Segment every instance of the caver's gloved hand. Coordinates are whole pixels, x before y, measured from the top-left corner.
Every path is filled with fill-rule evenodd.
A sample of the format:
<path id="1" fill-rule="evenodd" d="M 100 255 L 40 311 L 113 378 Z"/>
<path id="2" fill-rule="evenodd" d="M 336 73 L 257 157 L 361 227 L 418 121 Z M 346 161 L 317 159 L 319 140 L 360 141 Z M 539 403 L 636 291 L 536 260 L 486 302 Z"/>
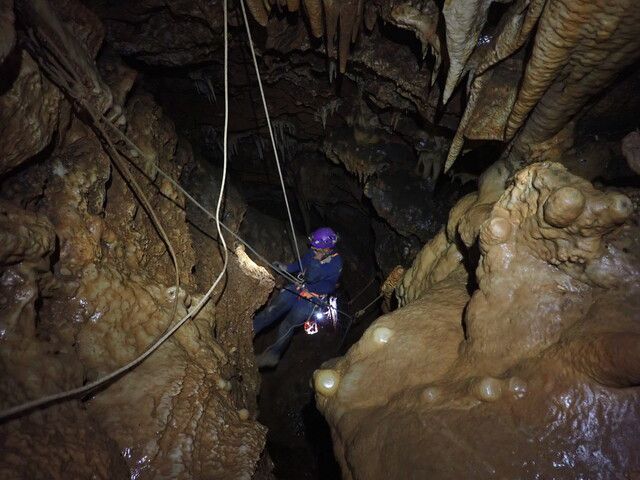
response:
<path id="1" fill-rule="evenodd" d="M 273 266 L 282 271 L 287 271 L 287 264 L 278 261 L 274 261 L 276 262 L 273 262 Z"/>

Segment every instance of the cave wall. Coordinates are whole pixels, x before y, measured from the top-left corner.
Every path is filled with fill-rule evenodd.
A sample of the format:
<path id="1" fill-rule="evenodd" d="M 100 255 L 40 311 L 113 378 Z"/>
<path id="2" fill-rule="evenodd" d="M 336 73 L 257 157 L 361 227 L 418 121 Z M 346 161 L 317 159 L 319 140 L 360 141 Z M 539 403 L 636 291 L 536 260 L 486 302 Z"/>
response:
<path id="1" fill-rule="evenodd" d="M 345 478 L 606 478 L 633 477 L 640 464 L 635 433 L 638 423 L 640 317 L 638 299 L 638 189 L 600 190 L 555 163 L 537 163 L 518 172 L 498 199 L 487 202 L 486 191 L 463 198 L 453 210 L 447 228 L 426 246 L 395 291 L 405 306 L 376 320 L 345 356 L 325 363 L 314 375 L 317 403 L 331 426 L 335 452 Z M 455 231 L 463 242 L 449 240 Z"/>
<path id="2" fill-rule="evenodd" d="M 318 402 L 333 428 L 336 452 L 346 478 L 410 476 L 409 464 L 425 475 L 460 478 L 483 469 L 488 474 L 543 471 L 562 476 L 573 467 L 588 476 L 595 472 L 590 453 L 624 474 L 638 470 L 630 433 L 637 424 L 637 257 L 637 192 L 596 189 L 554 164 L 535 165 L 514 175 L 522 165 L 539 160 L 558 160 L 582 178 L 608 181 L 637 171 L 637 135 L 625 136 L 636 123 L 635 102 L 619 103 L 637 89 L 638 13 L 629 0 L 548 0 L 500 2 L 324 2 L 281 3 L 249 1 L 258 51 L 272 113 L 302 213 L 316 209 L 315 221 L 335 218 L 359 231 L 368 215 L 375 245 L 361 258 L 374 256 L 384 276 L 400 264 L 407 267 L 395 290 L 401 309 L 379 320 L 348 355 L 317 374 Z M 137 356 L 168 326 L 174 299 L 180 315 L 197 302 L 222 264 L 211 222 L 187 204 L 181 193 L 153 172 L 156 165 L 186 184 L 211 208 L 220 174 L 204 161 L 218 158 L 222 120 L 215 96 L 221 92 L 221 2 L 0 1 L 0 158 L 2 226 L 2 407 L 89 382 Z M 264 428 L 255 421 L 258 376 L 252 362 L 250 317 L 271 291 L 274 280 L 234 245 L 228 274 L 215 299 L 148 360 L 91 397 L 58 404 L 2 423 L 3 472 L 27 477 L 96 476 L 188 477 L 193 476 L 246 477 L 263 468 Z M 268 154 L 264 120 L 256 119 L 257 100 L 238 11 L 231 13 L 232 130 L 238 171 Z M 131 191 L 127 171 L 114 165 L 114 150 L 94 119 L 104 117 L 134 141 L 143 155 L 118 141 L 115 149 L 132 161 L 128 168 L 161 219 L 177 255 L 181 288 L 175 291 L 171 259 L 146 210 Z M 245 218 L 256 220 L 238 191 L 230 190 L 225 219 L 236 231 Z M 495 141 L 503 158 L 465 155 L 480 141 Z M 278 236 L 248 231 L 267 253 Z M 388 464 L 371 461 L 370 451 L 388 451 Z M 350 284 L 369 280 L 353 264 Z M 585 441 L 574 456 L 566 442 L 575 438 Z M 467 461 L 450 465 L 452 447 Z M 208 145 L 208 158 L 192 147 L 191 142 Z M 544 446 L 537 453 L 529 449 L 531 435 Z M 589 407 L 597 412 L 595 422 L 586 421 Z M 621 71 L 629 75 L 608 91 Z M 624 153 L 631 168 L 617 168 Z M 515 464 L 534 457 L 535 464 Z M 570 416 L 578 428 L 566 427 Z"/>
<path id="3" fill-rule="evenodd" d="M 209 283 L 223 264 L 215 239 L 192 236 L 186 217 L 184 196 L 160 176 L 149 176 L 150 165 L 132 153 L 129 173 L 115 167 L 96 123 L 40 67 L 32 48 L 44 56 L 42 39 L 62 36 L 78 78 L 96 78 L 101 93 L 88 102 L 100 111 L 119 113 L 113 119 L 153 162 L 177 181 L 184 170 L 195 168 L 189 144 L 179 139 L 172 122 L 148 93 L 134 87 L 136 71 L 121 62 L 117 54 L 107 49 L 95 61 L 105 33 L 98 16 L 76 1 L 15 5 L 2 2 L 2 94 L 0 98 L 2 195 L 1 312 L 2 408 L 76 387 L 99 378 L 135 358 L 202 297 L 209 285 L 201 286 L 192 272 L 195 265 L 209 273 Z M 0 426 L 3 457 L 0 463 L 3 478 L 203 478 L 251 478 L 261 460 L 266 429 L 255 421 L 259 377 L 253 363 L 251 315 L 267 298 L 274 279 L 240 250 L 230 258 L 227 276 L 207 306 L 140 365 L 86 397 L 67 400 L 5 420 Z M 163 242 L 130 186 L 132 174 L 166 231 L 178 259 L 181 286 L 176 292 L 174 267 Z M 15 27 L 21 37 L 27 27 L 36 30 L 36 44 L 14 43 Z M 48 11 L 60 12 L 63 22 L 51 22 Z M 228 210 L 244 208 L 232 200 Z M 178 307 L 172 320 L 174 301 Z"/>

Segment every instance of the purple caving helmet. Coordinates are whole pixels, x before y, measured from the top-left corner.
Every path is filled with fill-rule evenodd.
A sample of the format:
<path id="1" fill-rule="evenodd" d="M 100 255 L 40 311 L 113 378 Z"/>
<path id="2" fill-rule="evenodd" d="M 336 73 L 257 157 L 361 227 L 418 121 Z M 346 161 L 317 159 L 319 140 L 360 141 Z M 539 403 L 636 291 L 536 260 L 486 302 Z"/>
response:
<path id="1" fill-rule="evenodd" d="M 328 227 L 324 227 L 316 230 L 311 234 L 309 238 L 310 242 L 312 248 L 320 249 L 333 248 L 336 244 L 338 240 L 338 236 L 336 232 L 332 229 Z"/>

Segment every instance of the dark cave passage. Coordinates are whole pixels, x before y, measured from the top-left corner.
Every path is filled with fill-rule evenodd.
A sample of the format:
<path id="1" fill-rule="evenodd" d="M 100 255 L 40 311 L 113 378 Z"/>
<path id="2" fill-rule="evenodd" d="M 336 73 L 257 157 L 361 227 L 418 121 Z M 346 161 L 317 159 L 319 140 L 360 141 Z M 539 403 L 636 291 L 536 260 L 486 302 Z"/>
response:
<path id="1" fill-rule="evenodd" d="M 338 307 L 353 318 L 340 315 L 337 327 L 321 328 L 318 334 L 308 335 L 299 327 L 277 368 L 261 371 L 261 386 L 258 398 L 258 420 L 267 427 L 267 451 L 274 466 L 274 475 L 280 479 L 340 479 L 339 468 L 333 456 L 333 447 L 328 425 L 316 408 L 311 381 L 312 374 L 325 361 L 343 354 L 380 313 L 380 301 L 375 302 L 361 318 L 354 318 L 357 312 L 378 296 L 379 288 L 387 270 L 403 258 L 406 266 L 411 254 L 407 247 L 396 249 L 394 258 L 385 258 L 381 267 L 377 262 L 377 253 L 383 251 L 394 238 L 402 238 L 378 215 L 355 177 L 339 165 L 333 165 L 321 154 L 312 150 L 319 145 L 319 140 L 305 139 L 309 145 L 285 162 L 287 189 L 300 249 L 303 254 L 308 247 L 306 238 L 310 231 L 321 226 L 329 226 L 339 233 L 340 239 L 337 249 L 344 261 L 344 268 L 338 291 Z M 239 228 L 240 235 L 270 261 L 295 262 L 283 197 L 271 148 L 250 137 L 244 137 L 237 145 L 237 156 L 231 157 L 229 165 L 230 205 L 242 205 L 242 218 Z M 180 100 L 174 89 L 183 94 L 179 87 L 183 73 L 175 80 L 161 79 L 150 75 L 149 81 L 158 99 L 171 99 L 163 106 L 175 115 L 175 124 L 186 126 L 183 135 L 190 139 L 198 167 L 183 175 L 183 181 L 197 194 L 198 200 L 212 207 L 213 191 L 208 187 L 219 182 L 220 145 L 207 142 L 206 137 L 192 134 L 203 130 L 197 127 L 198 100 L 188 96 Z M 277 324 L 254 340 L 256 355 L 276 339 Z M 198 210 L 188 206 L 193 224 L 213 237 L 213 224 L 203 219 Z M 276 293 L 287 281 L 276 276 Z M 238 208 L 228 207 L 230 222 Z M 413 251 L 418 245 L 416 239 L 408 238 Z M 215 112 L 222 105 L 214 103 L 209 108 Z M 206 284 L 206 278 L 200 278 L 199 283 Z M 232 109 L 243 107 L 232 103 Z M 191 111 L 189 101 L 194 102 Z"/>
<path id="2" fill-rule="evenodd" d="M 260 413 L 258 419 L 269 428 L 267 439 L 267 449 L 275 466 L 274 473 L 278 479 L 341 479 L 339 468 L 334 457 L 330 430 L 325 420 L 316 408 L 311 379 L 313 373 L 323 362 L 338 355 L 338 347 L 342 339 L 341 332 L 321 330 L 318 334 L 310 336 L 300 332 L 294 337 L 287 351 L 277 367 L 262 373 L 262 382 L 258 404 Z M 273 331 L 256 340 L 256 347 L 258 351 L 274 340 Z"/>

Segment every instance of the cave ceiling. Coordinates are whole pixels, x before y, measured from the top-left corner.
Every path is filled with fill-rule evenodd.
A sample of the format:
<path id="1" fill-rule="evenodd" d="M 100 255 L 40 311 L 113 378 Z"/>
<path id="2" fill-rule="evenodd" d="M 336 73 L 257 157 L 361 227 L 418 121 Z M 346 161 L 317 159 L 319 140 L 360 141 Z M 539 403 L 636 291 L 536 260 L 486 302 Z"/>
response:
<path id="1" fill-rule="evenodd" d="M 513 167 L 536 160 L 558 160 L 573 147 L 574 132 L 567 133 L 567 126 L 584 115 L 586 107 L 640 56 L 639 14 L 630 0 L 523 0 L 373 1 L 274 1 L 250 0 L 247 4 L 273 118 L 296 125 L 295 142 L 314 149 L 327 128 L 354 125 L 383 132 L 413 147 L 426 135 L 442 134 L 452 139 L 446 161 L 446 170 L 477 141 L 496 141 L 505 147 L 503 156 Z M 222 26 L 220 1 L 189 0 L 173 2 L 146 0 L 139 2 L 87 2 L 105 24 L 107 45 L 129 60 L 166 72 L 187 68 L 193 81 L 208 77 L 218 97 L 222 90 Z M 231 93 L 236 102 L 230 131 L 264 130 L 264 123 L 254 111 L 258 100 L 239 4 L 231 2 Z M 185 116 L 196 109 L 200 123 L 220 127 L 221 119 L 189 99 L 191 86 L 174 80 L 170 89 L 180 93 L 172 100 Z"/>
<path id="2" fill-rule="evenodd" d="M 281 155 L 287 161 L 289 185 L 297 189 L 302 164 L 322 156 L 352 174 L 375 211 L 398 235 L 422 242 L 433 235 L 455 197 L 451 192 L 452 181 L 461 190 L 498 158 L 513 172 L 524 163 L 542 160 L 561 161 L 574 173 L 589 179 L 617 176 L 619 169 L 610 168 L 613 158 L 623 165 L 619 142 L 635 125 L 640 100 L 633 93 L 640 84 L 638 14 L 629 1 L 472 1 L 466 0 L 409 2 L 379 0 L 355 2 L 248 2 L 249 16 L 266 95 Z M 222 153 L 223 33 L 221 1 L 95 1 L 3 2 L 3 68 L 10 73 L 21 55 L 26 57 L 11 95 L 4 96 L 6 123 L 23 121 L 22 129 L 41 124 L 26 141 L 17 142 L 13 125 L 2 139 L 7 152 L 2 171 L 12 170 L 50 145 L 69 120 L 70 108 L 47 74 L 41 78 L 35 60 L 23 50 L 59 43 L 58 54 L 87 88 L 89 104 L 122 127 L 128 122 L 122 111 L 131 93 L 150 92 L 175 123 L 180 135 L 218 159 Z M 231 108 L 229 134 L 230 154 L 254 165 L 271 149 L 238 1 L 230 3 L 229 66 Z M 420 215 L 407 214 L 405 222 L 392 215 L 403 175 L 421 199 L 413 210 L 435 212 L 440 219 L 421 226 Z M 17 104 L 23 90 L 38 92 L 32 99 L 39 107 Z M 447 170 L 450 176 L 437 190 L 443 208 L 434 208 L 430 199 Z"/>

